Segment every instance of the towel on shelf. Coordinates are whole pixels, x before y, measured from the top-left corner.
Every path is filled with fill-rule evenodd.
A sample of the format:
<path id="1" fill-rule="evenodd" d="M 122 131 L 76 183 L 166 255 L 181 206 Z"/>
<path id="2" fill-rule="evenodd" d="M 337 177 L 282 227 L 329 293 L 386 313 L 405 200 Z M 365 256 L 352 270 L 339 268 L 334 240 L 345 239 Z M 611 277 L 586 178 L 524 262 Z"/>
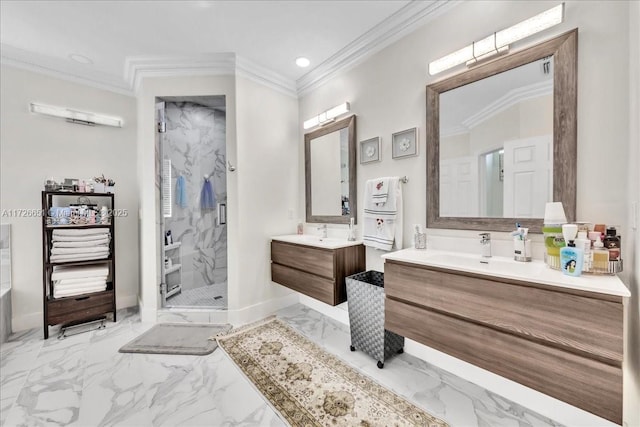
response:
<path id="1" fill-rule="evenodd" d="M 74 289 L 64 290 L 54 289 L 53 294 L 54 298 L 59 298 L 80 295 L 88 293 L 98 292 L 106 290 L 107 286 L 105 282 L 104 284 L 83 287 L 79 287 Z"/>
<path id="2" fill-rule="evenodd" d="M 83 241 L 53 241 L 53 248 L 74 248 L 91 247 L 108 246 L 110 242 L 110 238 L 106 236 L 96 239 L 89 240 Z"/>
<path id="3" fill-rule="evenodd" d="M 80 255 L 83 254 L 93 254 L 107 252 L 108 254 L 109 248 L 106 246 L 94 246 L 92 247 L 75 247 L 67 248 L 53 247 L 51 250 L 51 255 L 67 255 L 76 254 Z"/>
<path id="4" fill-rule="evenodd" d="M 389 177 L 388 190 L 386 202 L 382 205 L 377 205 L 372 196 L 377 185 L 382 179 L 368 180 L 365 185 L 364 203 L 363 240 L 364 245 L 387 251 L 391 250 L 395 244 L 396 249 L 402 249 L 402 190 L 399 177 Z"/>
<path id="5" fill-rule="evenodd" d="M 109 229 L 102 227 L 97 228 L 69 229 L 53 229 L 53 237 L 61 237 L 65 236 L 68 237 L 89 236 L 98 235 L 109 234 Z"/>
<path id="6" fill-rule="evenodd" d="M 66 279 L 62 279 L 54 281 L 53 280 L 54 286 L 65 288 L 72 287 L 84 284 L 91 282 L 106 282 L 108 276 L 104 275 L 105 276 L 91 276 L 83 278 Z"/>
<path id="7" fill-rule="evenodd" d="M 104 286 L 106 283 L 106 277 L 101 279 L 97 279 L 85 280 L 81 282 L 68 284 L 63 284 L 60 282 L 54 282 L 54 289 L 67 291 L 80 289 L 88 287 Z"/>
<path id="8" fill-rule="evenodd" d="M 66 279 L 82 279 L 90 277 L 106 277 L 109 273 L 109 269 L 107 265 L 102 265 L 98 266 L 55 266 L 52 273 L 51 280 L 56 281 Z"/>
<path id="9" fill-rule="evenodd" d="M 106 259 L 110 255 L 108 250 L 105 252 L 100 253 L 82 254 L 58 255 L 52 255 L 50 258 L 50 262 L 65 262 L 80 261 L 93 260 Z"/>
<path id="10" fill-rule="evenodd" d="M 374 180 L 375 184 L 373 187 L 371 195 L 372 201 L 376 206 L 383 206 L 387 202 L 389 191 L 390 186 L 392 178 L 390 177 L 385 177 Z"/>
<path id="11" fill-rule="evenodd" d="M 106 238 L 110 238 L 110 233 L 106 232 L 108 233 L 93 235 L 67 236 L 53 235 L 51 240 L 54 242 L 83 242 Z"/>
<path id="12" fill-rule="evenodd" d="M 215 208 L 216 202 L 215 195 L 213 191 L 212 185 L 208 177 L 205 177 L 203 187 L 201 191 L 201 210 L 210 210 Z"/>
<path id="13" fill-rule="evenodd" d="M 184 176 L 180 175 L 176 181 L 176 197 L 175 204 L 182 208 L 187 208 L 187 201 L 186 182 Z"/>

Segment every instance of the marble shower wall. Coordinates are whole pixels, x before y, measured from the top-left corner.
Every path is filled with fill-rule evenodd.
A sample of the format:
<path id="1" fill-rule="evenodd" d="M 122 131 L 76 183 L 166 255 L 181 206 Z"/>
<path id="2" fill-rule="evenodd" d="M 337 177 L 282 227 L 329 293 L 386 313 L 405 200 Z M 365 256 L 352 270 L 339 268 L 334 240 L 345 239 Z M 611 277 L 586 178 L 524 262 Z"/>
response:
<path id="1" fill-rule="evenodd" d="M 182 285 L 184 290 L 226 282 L 227 278 L 227 232 L 226 225 L 216 226 L 217 210 L 201 209 L 200 202 L 205 173 L 209 177 L 217 203 L 227 203 L 226 178 L 226 117 L 224 112 L 189 102 L 167 102 L 165 110 L 166 118 L 166 132 L 163 136 L 163 157 L 171 159 L 173 197 L 172 216 L 165 219 L 165 230 L 171 230 L 174 242 L 182 241 Z M 187 207 L 183 208 L 176 203 L 176 184 L 178 176 L 183 176 L 186 184 Z"/>

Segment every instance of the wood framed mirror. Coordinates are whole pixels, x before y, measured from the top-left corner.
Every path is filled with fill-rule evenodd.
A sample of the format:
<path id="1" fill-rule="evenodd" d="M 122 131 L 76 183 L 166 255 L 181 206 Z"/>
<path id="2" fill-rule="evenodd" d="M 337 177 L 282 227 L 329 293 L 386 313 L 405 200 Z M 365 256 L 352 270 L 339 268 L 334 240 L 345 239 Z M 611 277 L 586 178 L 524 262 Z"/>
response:
<path id="1" fill-rule="evenodd" d="M 545 42 L 498 58 L 441 81 L 428 85 L 426 89 L 427 189 L 427 227 L 432 228 L 492 231 L 513 231 L 516 221 L 536 234 L 542 231 L 544 204 L 548 201 L 562 202 L 568 222 L 576 221 L 577 98 L 577 52 L 578 30 L 575 29 Z M 542 120 L 526 115 L 543 107 L 533 105 L 514 107 L 514 98 L 533 99 L 545 90 L 548 90 L 548 123 L 536 127 L 534 131 L 531 124 Z M 505 82 L 518 81 L 517 75 L 530 73 L 526 69 L 539 68 L 549 73 L 548 81 L 525 82 L 523 87 L 505 88 Z M 448 120 L 473 103 L 470 95 L 484 92 L 487 101 L 479 111 L 468 112 L 462 126 L 455 120 Z M 497 133 L 488 135 L 485 126 L 489 116 L 495 120 L 499 113 L 503 114 L 498 120 Z M 453 145 L 444 145 L 455 132 L 470 134 Z M 534 158 L 539 162 L 530 169 L 518 169 L 525 159 L 533 162 Z M 519 108 L 518 116 L 506 116 L 508 108 Z M 505 129 L 517 121 L 519 128 L 510 132 Z M 446 105 L 453 105 L 454 114 L 441 109 Z M 500 90 L 504 91 L 496 100 L 494 93 Z M 497 182 L 502 180 L 504 184 L 492 184 L 491 180 Z M 482 173 L 490 168 L 496 172 Z M 537 129 L 546 126 L 547 131 Z"/>
<path id="2" fill-rule="evenodd" d="M 357 206 L 356 159 L 357 155 L 356 140 L 356 115 L 346 118 L 324 126 L 305 135 L 305 183 L 306 223 L 349 223 L 351 218 L 357 218 Z"/>

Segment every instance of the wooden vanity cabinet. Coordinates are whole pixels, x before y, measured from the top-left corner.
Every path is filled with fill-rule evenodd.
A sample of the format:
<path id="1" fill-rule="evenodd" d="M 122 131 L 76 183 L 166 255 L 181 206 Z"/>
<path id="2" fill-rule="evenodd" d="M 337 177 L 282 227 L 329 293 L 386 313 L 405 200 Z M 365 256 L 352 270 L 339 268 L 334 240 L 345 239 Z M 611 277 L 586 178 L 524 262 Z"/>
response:
<path id="1" fill-rule="evenodd" d="M 617 296 L 550 286 L 529 282 L 498 278 L 389 260 L 385 261 L 385 328 L 399 334 L 515 381 L 619 424 L 622 418 L 623 299 Z"/>
<path id="2" fill-rule="evenodd" d="M 346 294 L 345 277 L 366 270 L 364 245 L 356 245 L 333 249 L 328 249 L 273 240 L 271 244 L 271 276 L 273 281 L 296 291 L 334 306 L 346 301 Z"/>

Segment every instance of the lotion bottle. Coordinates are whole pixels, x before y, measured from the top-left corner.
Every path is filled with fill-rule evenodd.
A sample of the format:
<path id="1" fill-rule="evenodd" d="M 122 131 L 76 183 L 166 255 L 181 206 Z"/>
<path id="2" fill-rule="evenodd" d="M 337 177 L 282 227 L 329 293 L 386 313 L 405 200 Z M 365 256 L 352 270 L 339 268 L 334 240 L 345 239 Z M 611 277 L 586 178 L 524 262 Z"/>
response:
<path id="1" fill-rule="evenodd" d="M 581 275 L 584 263 L 584 257 L 583 250 L 575 246 L 574 239 L 576 238 L 578 227 L 574 224 L 564 224 L 562 228 L 565 241 L 569 243 L 560 250 L 560 259 L 562 272 L 566 275 L 573 276 L 579 276 Z"/>
<path id="2" fill-rule="evenodd" d="M 590 271 L 592 263 L 591 242 L 587 236 L 587 232 L 581 230 L 578 234 L 577 238 L 575 242 L 577 248 L 582 249 L 583 253 L 583 263 L 582 272 Z"/>

